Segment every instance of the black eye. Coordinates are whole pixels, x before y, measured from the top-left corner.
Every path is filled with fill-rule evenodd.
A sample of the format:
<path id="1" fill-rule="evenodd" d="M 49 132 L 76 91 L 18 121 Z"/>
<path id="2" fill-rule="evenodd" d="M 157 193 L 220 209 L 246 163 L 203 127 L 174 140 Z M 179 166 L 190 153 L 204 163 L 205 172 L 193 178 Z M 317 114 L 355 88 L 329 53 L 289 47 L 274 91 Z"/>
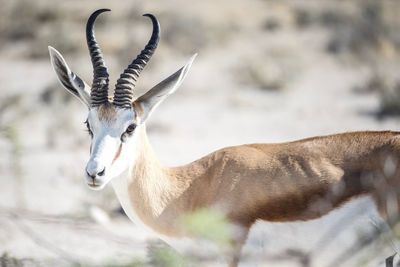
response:
<path id="1" fill-rule="evenodd" d="M 90 128 L 90 126 L 87 120 L 84 122 L 86 124 L 87 130 L 90 136 L 93 137 L 93 134 Z"/>
<path id="2" fill-rule="evenodd" d="M 134 124 L 132 124 L 128 126 L 126 130 L 121 136 L 121 141 L 124 142 L 126 141 L 126 138 L 132 134 L 136 127 L 136 125 Z"/>
<path id="3" fill-rule="evenodd" d="M 131 124 L 131 126 L 130 124 L 126 130 L 126 133 L 130 134 L 135 130 L 136 126 L 135 124 Z"/>

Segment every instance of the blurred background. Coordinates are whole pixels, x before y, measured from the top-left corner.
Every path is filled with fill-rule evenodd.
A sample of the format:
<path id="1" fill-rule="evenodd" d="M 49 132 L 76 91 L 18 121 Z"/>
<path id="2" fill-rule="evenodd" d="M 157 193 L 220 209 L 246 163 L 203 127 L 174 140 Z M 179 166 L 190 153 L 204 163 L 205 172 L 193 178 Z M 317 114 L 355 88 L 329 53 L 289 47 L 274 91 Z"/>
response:
<path id="1" fill-rule="evenodd" d="M 110 88 L 124 69 L 146 44 L 151 34 L 151 22 L 141 14 L 154 13 L 161 23 L 162 33 L 159 46 L 137 85 L 138 96 L 178 69 L 197 51 L 198 56 L 181 88 L 160 106 L 148 122 L 148 134 L 155 151 L 162 163 L 173 166 L 187 163 L 224 146 L 261 142 L 282 142 L 319 135 L 358 130 L 400 130 L 400 2 L 395 0 L 206 0 L 100 1 L 0 0 L 0 263 L 5 266 L 174 266 L 173 255 L 150 249 L 159 245 L 154 237 L 136 227 L 121 211 L 111 186 L 100 192 L 89 191 L 83 179 L 84 168 L 88 159 L 90 138 L 85 131 L 86 108 L 59 84 L 50 64 L 47 46 L 51 45 L 61 52 L 73 71 L 90 83 L 92 79 L 92 68 L 85 41 L 85 24 L 89 15 L 98 8 L 111 8 L 112 12 L 101 15 L 96 24 L 96 36 L 102 48 L 111 77 Z M 244 251 L 243 266 L 378 266 L 396 252 L 395 233 L 377 234 L 377 214 L 371 201 L 360 199 L 320 219 L 308 222 L 282 224 L 276 223 L 256 224 Z"/>

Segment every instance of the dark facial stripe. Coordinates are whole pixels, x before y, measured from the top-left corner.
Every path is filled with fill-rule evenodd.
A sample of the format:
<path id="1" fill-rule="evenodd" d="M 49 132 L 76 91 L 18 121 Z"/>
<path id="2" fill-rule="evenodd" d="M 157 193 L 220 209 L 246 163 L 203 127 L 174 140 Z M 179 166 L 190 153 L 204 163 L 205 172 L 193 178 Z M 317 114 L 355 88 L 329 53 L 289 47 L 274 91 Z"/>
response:
<path id="1" fill-rule="evenodd" d="M 121 143 L 117 152 L 113 160 L 111 165 L 119 158 L 121 151 L 122 147 L 122 143 Z"/>

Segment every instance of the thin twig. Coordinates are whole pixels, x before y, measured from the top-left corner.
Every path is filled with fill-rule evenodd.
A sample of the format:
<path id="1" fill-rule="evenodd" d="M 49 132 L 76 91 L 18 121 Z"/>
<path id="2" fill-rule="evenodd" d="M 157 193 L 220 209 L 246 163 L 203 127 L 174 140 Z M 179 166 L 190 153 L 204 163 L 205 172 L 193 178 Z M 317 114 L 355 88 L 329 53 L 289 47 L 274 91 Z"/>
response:
<path id="1" fill-rule="evenodd" d="M 99 226 L 94 224 L 91 220 L 85 217 L 73 216 L 66 214 L 60 215 L 53 215 L 45 214 L 24 209 L 13 210 L 6 208 L 0 206 L 0 216 L 6 217 L 14 219 L 35 221 L 40 223 L 49 224 L 61 224 L 69 227 L 75 229 L 83 231 L 84 233 L 92 236 L 101 237 L 105 239 L 110 240 L 124 246 L 128 246 L 133 249 L 140 249 L 144 247 L 140 245 L 136 242 L 130 238 L 123 236 L 117 235 L 103 227 L 99 229 L 93 226 Z"/>
<path id="2" fill-rule="evenodd" d="M 357 240 L 353 246 L 352 246 L 347 250 L 345 250 L 331 262 L 332 263 L 326 266 L 340 266 L 362 250 L 369 245 L 371 245 L 374 240 L 382 234 L 381 227 L 377 227 L 379 228 L 373 228 L 374 230 L 368 234 L 364 235 L 363 235 Z"/>
<path id="3" fill-rule="evenodd" d="M 350 216 L 347 213 L 342 215 L 322 236 L 316 243 L 310 253 L 314 254 L 316 253 L 320 254 L 323 250 L 327 248 L 330 243 L 336 238 L 340 235 L 338 233 L 345 230 L 346 226 L 348 226 L 350 221 L 355 220 L 353 219 L 365 213 L 366 210 L 368 210 L 368 205 L 364 203 L 357 211 Z"/>
<path id="4" fill-rule="evenodd" d="M 53 244 L 44 238 L 40 237 L 42 236 L 36 232 L 22 221 L 22 220 L 17 219 L 16 221 L 15 219 L 16 224 L 23 233 L 31 239 L 34 243 L 43 248 L 51 252 L 56 255 L 60 258 L 72 264 L 77 264 L 80 262 L 74 258 L 71 254 Z"/>

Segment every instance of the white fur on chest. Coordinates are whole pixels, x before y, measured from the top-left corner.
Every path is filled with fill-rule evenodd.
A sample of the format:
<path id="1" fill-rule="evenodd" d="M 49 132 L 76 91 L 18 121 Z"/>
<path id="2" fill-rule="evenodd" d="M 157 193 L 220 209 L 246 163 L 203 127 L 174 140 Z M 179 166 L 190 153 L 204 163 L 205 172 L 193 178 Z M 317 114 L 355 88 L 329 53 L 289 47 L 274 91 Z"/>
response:
<path id="1" fill-rule="evenodd" d="M 130 220 L 132 221 L 138 226 L 145 229 L 151 233 L 152 233 L 158 236 L 159 234 L 142 222 L 142 221 L 138 216 L 136 212 L 131 203 L 128 191 L 128 181 L 126 177 L 127 176 L 127 172 L 125 172 L 111 180 L 113 188 L 122 207 L 125 212 Z"/>
<path id="2" fill-rule="evenodd" d="M 128 192 L 128 186 L 127 173 L 125 172 L 118 177 L 115 177 L 111 182 L 118 199 L 123 209 L 127 215 L 129 219 L 133 222 L 139 227 L 145 230 L 152 235 L 157 237 L 167 243 L 175 249 L 182 253 L 184 253 L 189 247 L 193 247 L 197 243 L 195 240 L 187 238 L 172 238 L 161 234 L 155 231 L 150 227 L 145 224 L 138 216 L 136 212 L 131 203 L 130 198 Z"/>
<path id="3" fill-rule="evenodd" d="M 164 235 L 159 233 L 147 225 L 140 219 L 131 203 L 128 190 L 128 171 L 125 171 L 119 176 L 112 179 L 111 182 L 118 199 L 123 209 L 127 215 L 129 219 L 142 229 L 143 229 L 153 236 L 159 238 L 165 242 L 179 252 L 183 254 L 194 254 L 207 258 L 211 257 L 219 261 L 223 260 L 221 255 L 221 251 L 217 244 L 203 238 L 192 238 L 184 237 L 176 238 Z M 235 228 L 233 229 L 240 230 Z"/>

